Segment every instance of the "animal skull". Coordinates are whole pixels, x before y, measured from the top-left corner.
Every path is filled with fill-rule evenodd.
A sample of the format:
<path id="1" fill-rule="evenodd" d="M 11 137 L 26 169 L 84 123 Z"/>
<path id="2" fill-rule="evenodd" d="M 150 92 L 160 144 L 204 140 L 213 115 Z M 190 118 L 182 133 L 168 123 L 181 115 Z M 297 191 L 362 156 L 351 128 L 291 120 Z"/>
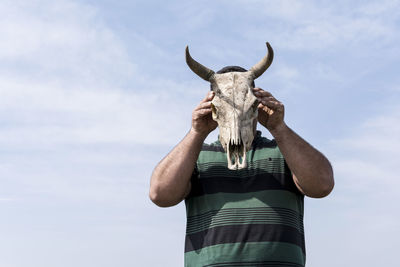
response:
<path id="1" fill-rule="evenodd" d="M 250 150 L 252 142 L 254 138 L 254 127 L 257 120 L 258 110 L 258 102 L 252 91 L 252 87 L 253 81 L 265 72 L 271 64 L 273 59 L 273 51 L 269 43 L 267 42 L 268 53 L 263 59 L 246 72 L 231 72 L 218 74 L 197 62 L 190 55 L 188 48 L 186 46 L 186 61 L 191 70 L 205 80 L 211 83 L 215 95 L 212 101 L 212 117 L 218 124 L 220 133 L 218 138 L 227 154 L 228 168 L 233 170 L 247 167 L 246 156 L 246 152 Z"/>

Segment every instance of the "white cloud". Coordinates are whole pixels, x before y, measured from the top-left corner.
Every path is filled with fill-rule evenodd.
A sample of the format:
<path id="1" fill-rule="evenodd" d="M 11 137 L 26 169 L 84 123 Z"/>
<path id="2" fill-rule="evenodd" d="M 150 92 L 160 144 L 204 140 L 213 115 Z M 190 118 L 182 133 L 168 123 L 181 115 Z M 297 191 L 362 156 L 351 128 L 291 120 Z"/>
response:
<path id="1" fill-rule="evenodd" d="M 299 71 L 296 69 L 292 67 L 288 66 L 280 65 L 280 68 L 276 70 L 275 69 L 276 74 L 278 77 L 278 79 L 282 79 L 287 80 L 295 79 L 299 77 Z"/>
<path id="2" fill-rule="evenodd" d="M 92 217 L 85 224 L 109 230 L 110 242 L 115 244 L 112 256 L 118 255 L 121 262 L 130 257 L 127 247 L 152 249 L 157 239 L 151 237 L 145 242 L 135 239 L 136 230 L 127 234 L 119 226 L 140 227 L 148 220 L 153 224 L 140 233 L 144 236 L 170 213 L 169 220 L 163 225 L 168 229 L 179 221 L 179 228 L 174 228 L 174 234 L 162 240 L 174 239 L 170 251 L 176 254 L 168 260 L 180 262 L 183 232 L 183 206 L 171 214 L 169 210 L 160 210 L 150 204 L 147 196 L 149 176 L 152 168 L 173 144 L 177 143 L 189 128 L 191 110 L 204 95 L 207 85 L 194 76 L 191 83 L 153 75 L 142 67 L 147 64 L 161 69 L 159 62 L 169 62 L 174 56 L 149 35 L 156 35 L 156 28 L 147 36 L 135 31 L 134 27 L 126 31 L 132 39 L 127 44 L 105 23 L 95 7 L 73 1 L 56 1 L 44 0 L 22 1 L 17 0 L 0 2 L 0 118 L 1 124 L 0 147 L 0 171 L 1 177 L 0 204 L 10 215 L 1 226 L 9 231 L 6 240 L 15 240 L 16 234 L 23 242 L 4 243 L 3 250 L 12 253 L 46 255 L 48 244 L 58 238 L 63 240 L 53 250 L 70 252 L 72 262 L 94 262 L 73 245 L 79 242 L 85 244 L 87 253 L 109 251 L 106 242 L 99 242 L 102 231 L 80 236 L 85 229 L 77 229 L 82 221 L 78 211 Z M 305 68 L 324 81 L 348 81 L 348 77 L 340 77 L 333 64 L 310 60 L 313 67 L 293 63 L 297 56 L 281 49 L 319 53 L 327 48 L 335 47 L 331 54 L 335 57 L 337 48 L 358 54 L 357 47 L 361 47 L 365 57 L 377 57 L 381 54 L 364 54 L 381 41 L 393 48 L 397 43 L 394 35 L 398 1 L 384 1 L 382 5 L 367 4 L 351 9 L 344 8 L 334 2 L 325 7 L 314 1 L 240 1 L 240 7 L 228 0 L 230 9 L 226 13 L 232 21 L 223 21 L 211 6 L 200 12 L 185 13 L 185 7 L 170 11 L 187 21 L 186 27 L 179 28 L 169 24 L 168 18 L 157 12 L 150 14 L 166 20 L 164 29 L 179 32 L 187 39 L 208 36 L 193 52 L 200 61 L 215 62 L 235 58 L 245 61 L 252 56 L 253 45 L 258 38 L 263 38 L 255 61 L 265 53 L 264 38 L 274 38 L 272 44 L 277 50 L 277 59 L 264 80 L 286 83 L 275 88 L 294 88 L 310 86 L 317 91 L 316 85 L 304 83 Z M 309 233 L 326 233 L 326 226 L 333 230 L 331 236 L 332 250 L 340 247 L 340 254 L 351 258 L 351 251 L 361 258 L 365 243 L 373 240 L 364 233 L 374 232 L 373 237 L 398 233 L 394 225 L 398 219 L 392 211 L 399 199 L 396 189 L 399 185 L 396 170 L 400 148 L 396 139 L 399 134 L 400 108 L 393 107 L 368 120 L 349 133 L 349 137 L 334 140 L 329 148 L 337 179 L 336 187 L 331 198 L 319 201 L 322 210 L 328 207 L 330 213 L 323 219 L 318 212 L 313 218 L 325 223 L 319 232 L 311 227 Z M 251 51 L 246 51 L 240 42 L 224 50 L 214 47 L 237 39 L 240 32 L 240 37 L 251 42 Z M 324 240 L 317 240 L 310 251 L 312 255 L 321 255 L 321 263 L 314 266 L 327 266 L 322 246 Z M 33 220 L 41 227 L 42 235 L 27 229 L 27 224 Z M 224 31 L 225 22 L 238 27 L 237 17 L 246 17 L 237 29 Z M 356 239 L 343 246 L 340 231 L 346 236 L 354 235 Z M 204 29 L 203 20 L 211 16 L 206 34 L 189 31 Z M 172 35 L 169 45 L 178 43 L 179 34 Z M 219 132 L 215 131 L 208 139 L 213 142 Z M 52 229 L 66 233 L 54 237 Z M 53 219 L 50 223 L 41 218 L 43 214 Z M 389 247 L 382 246 L 378 252 L 391 251 Z M 209 59 L 201 57 L 202 53 L 212 54 Z M 139 259 L 146 263 L 147 252 Z M 57 256 L 47 264 L 53 266 Z M 184 64 L 182 47 L 181 55 L 180 63 Z M 144 219 L 139 221 L 137 214 L 141 214 Z M 378 215 L 371 220 L 371 212 Z M 219 22 L 219 28 L 210 27 Z M 25 242 L 33 245 L 24 248 Z M 105 244 L 97 247 L 92 244 Z M 290 58 L 284 58 L 285 52 Z"/>
<path id="3" fill-rule="evenodd" d="M 7 126 L 3 131 L 0 141 L 4 146 L 30 147 L 35 146 L 51 146 L 64 143 L 100 143 L 108 142 L 125 143 L 170 144 L 177 141 L 176 136 L 188 129 L 191 109 L 191 103 L 187 103 L 185 97 L 177 99 L 170 92 L 184 91 L 183 85 L 169 80 L 145 79 L 148 73 L 141 73 L 136 70 L 135 64 L 131 61 L 123 44 L 97 16 L 96 10 L 92 7 L 65 1 L 56 2 L 43 0 L 30 4 L 21 1 L 17 4 L 3 3 L 1 8 L 9 15 L 2 18 L 4 23 L 0 23 L 0 57 L 3 61 L 0 66 L 6 73 L 0 76 L 1 110 L 0 117 Z M 141 42 L 151 44 L 151 51 L 158 51 L 151 42 L 136 34 L 136 38 Z M 169 126 L 160 128 L 167 120 Z M 165 91 L 153 90 L 157 86 Z M 185 109 L 185 115 L 180 111 Z M 188 92 L 189 97 L 194 93 Z"/>
<path id="4" fill-rule="evenodd" d="M 310 253 L 307 262 L 308 266 L 361 266 L 395 265 L 396 260 L 396 240 L 391 237 L 400 235 L 398 227 L 399 216 L 397 204 L 400 200 L 398 189 L 400 185 L 397 169 L 400 152 L 400 145 L 398 141 L 400 120 L 400 108 L 399 104 L 382 109 L 382 114 L 375 114 L 363 122 L 354 124 L 345 137 L 334 139 L 326 150 L 332 163 L 335 175 L 335 187 L 330 196 L 322 200 L 306 199 L 306 236 L 307 248 Z M 327 263 L 326 258 L 331 258 Z"/>
<path id="5" fill-rule="evenodd" d="M 41 81 L 55 80 L 77 86 L 78 80 L 81 87 L 89 82 L 99 84 L 99 82 L 116 82 L 120 79 L 126 79 L 135 72 L 135 66 L 130 62 L 123 44 L 119 40 L 96 16 L 96 10 L 92 7 L 78 4 L 68 1 L 53 1 L 42 0 L 33 2 L 19 1 L 3 1 L 0 8 L 5 15 L 0 18 L 0 58 L 2 62 L 0 66 L 7 75 L 13 77 L 18 81 L 22 79 L 37 79 Z"/>
<path id="6" fill-rule="evenodd" d="M 398 160 L 400 157 L 400 143 L 398 142 L 400 118 L 400 109 L 395 109 L 384 117 L 373 118 L 364 125 L 360 127 L 356 133 L 352 136 L 341 140 L 337 140 L 332 143 L 335 156 L 332 160 L 337 180 L 337 192 L 336 197 L 340 199 L 343 198 L 348 205 L 350 201 L 356 200 L 364 204 L 356 209 L 363 212 L 363 218 L 367 218 L 372 211 L 383 213 L 379 220 L 380 222 L 390 220 L 398 216 L 389 211 L 400 199 L 396 189 L 400 186 L 397 170 Z M 364 223 L 372 226 L 377 220 L 370 220 Z"/>
<path id="7" fill-rule="evenodd" d="M 399 9 L 398 8 L 400 4 L 400 0 L 384 0 L 382 1 L 370 1 L 364 4 L 358 8 L 358 11 L 362 13 L 367 15 L 382 16 L 386 16 L 399 15 L 400 13 Z"/>
<path id="8" fill-rule="evenodd" d="M 369 190 L 373 191 L 377 188 L 385 187 L 391 190 L 400 186 L 400 181 L 396 178 L 399 174 L 395 171 L 400 157 L 400 142 L 397 140 L 400 135 L 400 107 L 395 106 L 383 108 L 383 114 L 373 116 L 353 131 L 352 136 L 339 140 L 333 141 L 333 146 L 341 149 L 335 151 L 340 155 L 335 161 L 340 173 L 347 174 L 346 176 L 355 180 L 349 180 L 346 182 L 352 184 L 353 187 L 360 186 L 364 184 L 368 185 Z"/>
<path id="9" fill-rule="evenodd" d="M 249 14 L 258 14 L 258 17 L 254 17 L 255 21 L 259 22 L 259 26 L 246 29 L 245 36 L 271 36 L 275 44 L 280 47 L 292 50 L 309 51 L 320 51 L 328 49 L 347 49 L 351 46 L 367 45 L 371 48 L 380 47 L 398 39 L 396 24 L 399 12 L 398 13 L 399 1 L 387 1 L 379 2 L 379 8 L 375 9 L 377 3 L 371 2 L 364 5 L 351 5 L 347 2 L 343 3 L 337 1 L 328 3 L 315 1 L 259 1 L 261 0 L 247 1 L 237 0 L 242 6 Z M 261 12 L 265 16 L 259 16 Z"/>
<path id="10" fill-rule="evenodd" d="M 99 89 L 95 90 L 77 89 L 68 88 L 64 85 L 49 85 L 41 83 L 25 83 L 7 82 L 0 82 L 0 90 L 3 96 L 1 100 L 2 104 L 0 117 L 8 127 L 4 128 L 0 139 L 4 146 L 17 145 L 17 146 L 44 145 L 50 146 L 62 143 L 100 143 L 105 142 L 155 144 L 171 144 L 177 133 L 188 130 L 190 119 L 186 114 L 182 114 L 182 109 L 190 115 L 190 109 L 183 99 L 175 99 L 166 93 L 143 93 L 131 91 Z M 162 127 L 167 120 L 169 127 Z"/>
<path id="11" fill-rule="evenodd" d="M 135 61 L 129 56 L 125 45 L 101 19 L 94 7 L 67 1 L 2 2 L 0 8 L 9 16 L 1 18 L 4 23 L 0 23 L 0 95 L 0 117 L 1 125 L 0 145 L 2 149 L 0 171 L 3 178 L 0 193 L 0 201 L 6 205 L 14 198 L 25 204 L 33 199 L 57 198 L 78 201 L 95 201 L 125 204 L 147 195 L 150 168 L 161 158 L 156 148 L 161 145 L 168 148 L 179 141 L 190 127 L 190 113 L 195 103 L 191 103 L 190 97 L 203 97 L 201 90 L 187 90 L 188 85 L 168 79 L 155 77 L 147 79 L 150 74 L 138 69 Z M 141 45 L 145 45 L 159 56 L 163 56 L 163 51 L 135 32 L 134 37 Z M 197 83 L 189 85 L 195 88 Z M 132 198 L 132 192 L 138 193 Z"/>

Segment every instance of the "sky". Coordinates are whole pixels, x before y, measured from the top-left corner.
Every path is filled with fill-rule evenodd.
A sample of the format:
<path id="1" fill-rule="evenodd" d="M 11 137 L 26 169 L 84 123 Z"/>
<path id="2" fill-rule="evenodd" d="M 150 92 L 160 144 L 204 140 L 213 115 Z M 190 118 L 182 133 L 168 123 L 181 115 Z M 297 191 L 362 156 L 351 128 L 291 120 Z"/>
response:
<path id="1" fill-rule="evenodd" d="M 250 68 L 266 54 L 265 42 L 269 41 L 275 52 L 274 62 L 264 75 L 256 80 L 256 85 L 270 92 L 285 105 L 285 121 L 291 128 L 328 157 L 333 166 L 336 184 L 333 192 L 324 199 L 305 199 L 305 220 L 307 263 L 308 267 L 361 266 L 395 266 L 398 261 L 398 241 L 400 237 L 399 180 L 397 169 L 400 157 L 400 78 L 398 67 L 400 60 L 400 6 L 399 0 L 359 1 L 232 0 L 206 1 L 16 0 L 1 0 L 0 8 L 0 267 L 62 266 L 182 266 L 185 228 L 185 208 L 183 202 L 171 208 L 158 208 L 148 198 L 150 176 L 154 167 L 189 131 L 192 110 L 209 90 L 209 85 L 191 72 L 184 61 L 184 46 L 189 45 L 192 56 L 215 71 L 229 64 Z M 215 130 L 206 141 L 213 142 L 219 134 Z M 264 135 L 271 138 L 267 130 L 258 126 Z"/>

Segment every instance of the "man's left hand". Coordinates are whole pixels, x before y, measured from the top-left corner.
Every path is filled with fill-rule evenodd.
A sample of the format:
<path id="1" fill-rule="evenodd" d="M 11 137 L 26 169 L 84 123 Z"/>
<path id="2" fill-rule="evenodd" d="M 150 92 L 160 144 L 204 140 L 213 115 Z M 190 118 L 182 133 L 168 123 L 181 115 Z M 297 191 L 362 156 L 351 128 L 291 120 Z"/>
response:
<path id="1" fill-rule="evenodd" d="M 265 91 L 257 87 L 253 89 L 254 96 L 255 95 L 259 101 L 258 110 L 258 121 L 272 133 L 281 127 L 285 125 L 284 120 L 284 105 L 274 97 L 269 92 Z"/>

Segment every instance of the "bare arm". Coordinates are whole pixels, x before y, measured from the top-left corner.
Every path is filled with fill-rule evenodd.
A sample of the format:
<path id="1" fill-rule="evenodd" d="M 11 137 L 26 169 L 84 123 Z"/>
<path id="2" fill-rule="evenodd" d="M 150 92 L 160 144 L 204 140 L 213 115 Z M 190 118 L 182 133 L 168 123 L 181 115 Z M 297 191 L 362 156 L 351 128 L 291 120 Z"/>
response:
<path id="1" fill-rule="evenodd" d="M 327 196 L 332 191 L 334 184 L 333 171 L 330 163 L 324 155 L 314 148 L 285 124 L 283 124 L 279 127 L 271 132 L 275 139 L 287 163 L 293 174 L 293 179 L 300 191 L 310 197 L 319 198 Z"/>
<path id="2" fill-rule="evenodd" d="M 309 197 L 319 198 L 327 196 L 332 190 L 334 186 L 334 182 L 333 171 L 331 165 L 325 156 L 309 144 L 286 125 L 284 121 L 284 107 L 282 103 L 278 101 L 269 93 L 259 88 L 255 88 L 254 91 L 260 102 L 259 107 L 259 122 L 268 129 L 274 137 L 287 163 L 293 174 L 294 181 L 299 190 Z"/>
<path id="3" fill-rule="evenodd" d="M 190 179 L 194 169 L 196 161 L 200 152 L 203 142 L 209 133 L 216 128 L 217 124 L 212 120 L 211 113 L 211 101 L 213 97 L 213 93 L 209 93 L 194 110 L 192 116 L 192 126 L 189 132 L 184 138 L 155 168 L 151 176 L 150 191 L 149 195 L 151 200 L 157 205 L 161 207 L 167 207 L 175 205 L 183 200 L 190 190 Z"/>

